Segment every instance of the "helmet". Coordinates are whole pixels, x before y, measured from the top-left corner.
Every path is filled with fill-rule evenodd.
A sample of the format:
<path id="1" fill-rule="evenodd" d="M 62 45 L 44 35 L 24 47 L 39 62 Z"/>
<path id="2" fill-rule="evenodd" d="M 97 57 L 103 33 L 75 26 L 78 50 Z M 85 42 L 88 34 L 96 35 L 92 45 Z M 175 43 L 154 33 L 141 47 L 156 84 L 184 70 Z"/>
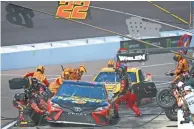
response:
<path id="1" fill-rule="evenodd" d="M 65 69 L 62 73 L 62 77 L 65 79 L 69 79 L 70 75 L 70 72 L 66 70 Z"/>
<path id="2" fill-rule="evenodd" d="M 37 67 L 37 71 L 39 71 L 43 73 L 44 73 L 45 69 L 45 67 L 41 65 Z"/>
<path id="3" fill-rule="evenodd" d="M 37 87 L 40 82 L 37 78 L 31 78 L 31 82 L 32 86 Z"/>
<path id="4" fill-rule="evenodd" d="M 16 93 L 14 97 L 17 101 L 24 101 L 26 97 L 24 96 L 26 96 L 25 93 Z"/>
<path id="5" fill-rule="evenodd" d="M 172 58 L 176 61 L 178 61 L 183 57 L 179 54 L 174 54 L 176 55 Z"/>
<path id="6" fill-rule="evenodd" d="M 122 70 L 122 72 L 127 72 L 127 68 L 126 64 L 122 63 L 121 62 L 120 67 Z"/>
<path id="7" fill-rule="evenodd" d="M 83 73 L 87 72 L 86 67 L 85 69 L 84 65 L 80 65 L 79 67 L 79 71 Z"/>
<path id="8" fill-rule="evenodd" d="M 114 67 L 114 61 L 113 60 L 109 60 L 108 63 L 108 65 L 106 66 L 110 67 Z"/>

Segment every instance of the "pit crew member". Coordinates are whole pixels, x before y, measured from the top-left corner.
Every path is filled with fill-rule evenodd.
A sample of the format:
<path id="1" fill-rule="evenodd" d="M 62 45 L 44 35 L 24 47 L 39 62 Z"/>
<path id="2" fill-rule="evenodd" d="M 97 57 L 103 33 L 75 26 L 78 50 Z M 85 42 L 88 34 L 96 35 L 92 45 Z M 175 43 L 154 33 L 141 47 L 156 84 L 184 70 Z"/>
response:
<path id="1" fill-rule="evenodd" d="M 49 83 L 45 75 L 44 76 L 45 68 L 45 67 L 41 65 L 42 66 L 38 66 L 36 70 L 36 72 L 30 72 L 24 75 L 24 79 L 25 78 L 29 77 L 36 78 L 42 82 L 48 87 L 49 85 Z"/>
<path id="2" fill-rule="evenodd" d="M 194 90 L 191 86 L 187 85 L 189 86 L 185 86 L 184 89 L 185 94 L 184 99 L 183 101 L 183 98 L 180 102 L 179 100 L 178 106 L 181 107 L 185 104 L 186 107 L 184 109 L 184 115 L 183 115 L 185 119 L 185 120 L 190 121 L 192 121 L 194 125 Z"/>
<path id="3" fill-rule="evenodd" d="M 86 67 L 85 69 L 84 65 L 80 65 L 78 69 L 76 70 L 77 74 L 76 72 L 77 75 L 76 80 L 81 80 L 81 78 L 83 75 L 83 74 L 87 72 Z"/>
<path id="4" fill-rule="evenodd" d="M 64 70 L 61 75 L 62 76 L 57 77 L 54 82 L 51 83 L 49 87 L 49 89 L 52 93 L 54 96 L 64 81 L 65 80 L 69 80 L 70 78 L 70 76 L 69 69 L 64 69 Z"/>
<path id="5" fill-rule="evenodd" d="M 25 120 L 29 117 L 26 117 L 26 111 L 24 114 L 24 109 L 25 109 L 28 102 L 28 98 L 26 97 L 25 93 L 16 93 L 13 99 L 13 106 L 19 110 L 19 121 L 17 122 L 21 123 L 20 122 Z"/>
<path id="6" fill-rule="evenodd" d="M 140 111 L 137 107 L 135 103 L 136 103 L 137 99 L 136 101 L 136 96 L 133 91 L 131 86 L 131 82 L 130 78 L 127 73 L 127 66 L 124 65 L 126 64 L 121 64 L 120 68 L 118 69 L 116 69 L 116 71 L 120 79 L 121 83 L 121 90 L 119 94 L 118 93 L 118 98 L 115 103 L 117 104 L 121 102 L 126 102 L 126 105 L 127 107 L 132 109 L 132 111 L 134 111 L 136 115 L 134 116 L 141 116 L 141 112 Z"/>
<path id="7" fill-rule="evenodd" d="M 173 80 L 173 84 L 174 83 L 179 79 L 181 75 L 186 74 L 190 73 L 189 72 L 189 64 L 187 60 L 183 58 L 180 54 L 175 54 L 175 57 L 174 55 L 173 59 L 178 62 L 177 65 L 177 66 L 174 72 L 170 73 L 170 76 L 172 76 L 176 75 Z M 182 54 L 184 53 L 182 52 L 181 52 Z"/>
<path id="8" fill-rule="evenodd" d="M 109 60 L 107 66 L 108 67 L 114 67 L 114 61 L 113 60 Z"/>

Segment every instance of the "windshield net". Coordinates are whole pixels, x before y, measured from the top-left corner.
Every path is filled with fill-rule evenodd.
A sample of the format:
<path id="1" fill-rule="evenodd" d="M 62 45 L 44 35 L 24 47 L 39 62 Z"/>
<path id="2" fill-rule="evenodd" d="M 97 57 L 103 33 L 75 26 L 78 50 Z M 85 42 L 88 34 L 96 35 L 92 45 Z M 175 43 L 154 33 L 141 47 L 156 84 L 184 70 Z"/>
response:
<path id="1" fill-rule="evenodd" d="M 96 78 L 95 81 L 98 82 L 120 82 L 120 78 L 119 80 L 118 75 L 117 77 L 115 72 L 102 72 L 100 73 L 99 74 Z M 128 74 L 130 77 L 132 82 L 137 82 L 136 74 L 133 72 L 128 72 Z"/>

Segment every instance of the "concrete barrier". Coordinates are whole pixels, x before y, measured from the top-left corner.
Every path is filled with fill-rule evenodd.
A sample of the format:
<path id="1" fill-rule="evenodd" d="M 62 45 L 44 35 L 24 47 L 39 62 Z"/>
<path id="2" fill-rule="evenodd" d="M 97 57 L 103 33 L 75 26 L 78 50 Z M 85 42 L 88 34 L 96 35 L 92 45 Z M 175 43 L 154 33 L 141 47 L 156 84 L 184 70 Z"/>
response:
<path id="1" fill-rule="evenodd" d="M 66 47 L 57 48 L 49 49 L 35 50 L 25 51 L 10 53 L 4 53 L 1 55 L 2 61 L 1 70 L 6 70 L 19 69 L 33 67 L 41 64 L 45 65 L 60 64 L 77 62 L 86 61 L 98 60 L 103 59 L 114 58 L 116 52 L 120 46 L 119 42 L 111 42 L 113 43 L 97 44 L 80 46 Z"/>
<path id="2" fill-rule="evenodd" d="M 83 61 L 88 61 L 106 59 L 114 58 L 115 55 L 120 46 L 120 41 L 127 40 L 129 40 L 128 39 L 120 37 L 121 36 L 111 36 L 107 37 L 103 37 L 84 39 L 67 41 L 63 41 L 53 42 L 47 43 L 22 45 L 3 47 L 1 49 L 1 57 L 2 59 L 1 70 L 7 70 L 20 69 L 25 68 L 34 67 L 41 64 L 45 65 L 62 64 L 67 63 L 71 63 Z M 183 34 L 186 32 L 180 31 L 174 31 L 170 32 L 161 32 L 161 37 L 170 36 L 178 36 Z M 194 47 L 194 38 L 193 38 L 191 43 L 191 47 Z M 142 37 L 142 39 L 149 38 L 151 37 Z M 158 51 L 157 49 L 154 51 Z"/>

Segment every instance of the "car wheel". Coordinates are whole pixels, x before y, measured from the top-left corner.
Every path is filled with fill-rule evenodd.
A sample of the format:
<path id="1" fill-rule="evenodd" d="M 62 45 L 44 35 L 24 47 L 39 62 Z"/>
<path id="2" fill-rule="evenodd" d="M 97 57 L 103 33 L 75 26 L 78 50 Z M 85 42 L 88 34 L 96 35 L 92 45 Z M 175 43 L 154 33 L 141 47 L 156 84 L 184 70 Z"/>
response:
<path id="1" fill-rule="evenodd" d="M 171 93 L 169 88 L 164 88 L 166 89 L 162 89 L 158 91 L 156 97 L 156 101 L 159 106 L 163 108 L 169 108 L 173 107 L 176 103 L 176 99 Z"/>
<path id="2" fill-rule="evenodd" d="M 175 105 L 171 108 L 165 109 L 165 113 L 168 119 L 172 121 L 177 121 L 177 115 L 178 107 L 179 106 Z"/>

